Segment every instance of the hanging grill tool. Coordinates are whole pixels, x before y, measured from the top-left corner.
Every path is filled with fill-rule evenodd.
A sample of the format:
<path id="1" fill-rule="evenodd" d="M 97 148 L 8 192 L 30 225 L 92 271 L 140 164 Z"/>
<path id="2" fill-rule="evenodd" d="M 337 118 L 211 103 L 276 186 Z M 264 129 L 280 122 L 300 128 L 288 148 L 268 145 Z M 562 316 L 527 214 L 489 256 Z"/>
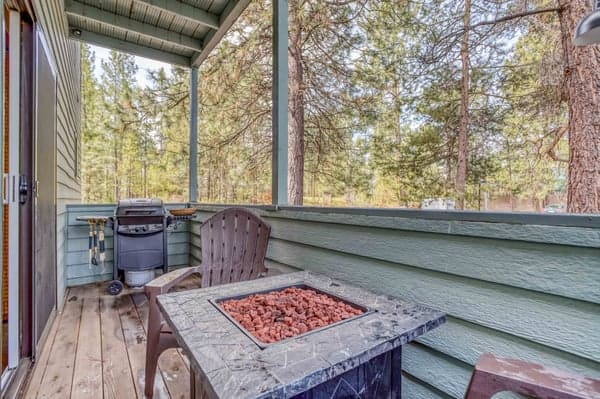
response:
<path id="1" fill-rule="evenodd" d="M 104 268 L 105 260 L 106 257 L 105 252 L 105 233 L 104 235 L 105 221 L 100 219 L 99 224 L 99 229 L 98 234 L 99 240 L 99 255 L 100 261 L 102 265 L 102 268 Z"/>
<path id="2" fill-rule="evenodd" d="M 89 263 L 90 267 L 99 265 L 99 260 L 103 268 L 104 267 L 105 257 L 105 239 L 104 230 L 108 217 L 102 216 L 80 216 L 75 220 L 87 222 L 89 227 L 88 241 Z"/>

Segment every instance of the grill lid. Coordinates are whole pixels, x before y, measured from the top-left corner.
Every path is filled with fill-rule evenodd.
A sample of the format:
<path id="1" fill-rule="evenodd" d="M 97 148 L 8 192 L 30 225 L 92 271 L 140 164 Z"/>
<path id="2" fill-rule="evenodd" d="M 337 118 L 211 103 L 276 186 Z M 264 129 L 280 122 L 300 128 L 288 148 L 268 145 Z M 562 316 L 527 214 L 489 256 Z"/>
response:
<path id="1" fill-rule="evenodd" d="M 165 213 L 162 200 L 158 199 L 136 198 L 119 200 L 114 214 L 118 217 L 130 217 L 135 218 L 159 216 L 160 217 L 164 217 Z"/>
<path id="2" fill-rule="evenodd" d="M 131 198 L 129 199 L 123 199 L 118 201 L 117 206 L 118 208 L 123 207 L 162 207 L 164 202 L 160 199 L 142 198 Z"/>

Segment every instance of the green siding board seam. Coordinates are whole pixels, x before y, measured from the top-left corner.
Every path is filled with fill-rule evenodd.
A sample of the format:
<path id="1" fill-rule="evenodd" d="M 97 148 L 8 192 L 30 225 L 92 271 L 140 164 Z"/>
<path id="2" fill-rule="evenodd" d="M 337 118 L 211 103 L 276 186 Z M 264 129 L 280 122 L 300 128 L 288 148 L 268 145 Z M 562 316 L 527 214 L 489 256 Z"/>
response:
<path id="1" fill-rule="evenodd" d="M 89 231 L 89 225 L 70 225 L 65 230 L 69 236 L 69 239 L 72 240 L 84 239 L 88 237 Z M 173 242 L 179 242 L 179 240 L 185 241 L 189 241 L 189 236 L 188 232 L 187 227 L 181 227 L 174 231 L 168 231 L 167 234 L 168 238 L 174 238 L 172 239 L 177 240 Z M 107 241 L 112 240 L 113 233 L 111 228 L 105 227 L 105 237 Z M 87 242 L 84 246 L 87 248 Z"/>
<path id="2" fill-rule="evenodd" d="M 266 218 L 273 227 L 272 237 L 359 255 L 367 255 L 376 259 L 405 264 L 488 281 L 579 299 L 596 303 L 600 303 L 600 273 L 595 272 L 600 268 L 600 250 L 593 248 L 575 248 L 568 246 L 453 236 L 415 232 L 396 231 L 377 228 L 339 225 L 328 223 L 288 222 Z M 190 229 L 194 234 L 199 233 L 199 223 L 192 221 Z"/>
<path id="3" fill-rule="evenodd" d="M 86 248 L 85 250 L 71 251 L 68 252 L 66 261 L 68 266 L 75 264 L 84 264 L 88 262 L 89 256 L 89 250 Z M 168 256 L 179 255 L 187 255 L 189 252 L 189 243 L 180 243 L 178 244 L 169 244 L 167 250 Z M 113 250 L 110 249 L 105 251 L 106 260 L 113 260 L 114 258 Z"/>
<path id="4" fill-rule="evenodd" d="M 74 262 L 67 264 L 66 269 L 68 273 L 72 270 L 80 270 L 84 272 L 89 269 L 89 274 L 98 274 L 95 270 L 101 266 L 90 265 L 87 259 L 89 258 L 83 256 L 79 259 L 75 258 L 69 258 Z M 190 254 L 186 251 L 185 253 L 170 253 L 167 257 L 169 266 L 174 265 L 178 265 L 187 263 L 187 258 Z M 112 257 L 105 260 L 106 267 L 112 269 L 113 260 Z"/>
<path id="5" fill-rule="evenodd" d="M 470 237 L 502 239 L 507 240 L 534 242 L 549 244 L 560 244 L 587 247 L 595 247 L 600 248 L 600 229 L 585 227 L 569 227 L 545 225 L 529 225 L 489 222 L 473 222 L 456 220 L 412 219 L 397 217 L 386 217 L 346 214 L 324 214 L 305 212 L 275 212 L 260 211 L 261 216 L 271 220 L 280 220 L 301 221 L 359 226 L 364 227 L 376 227 L 394 230 L 419 231 L 426 233 L 436 233 L 450 235 L 462 235 Z M 197 214 L 200 219 L 204 219 L 213 213 L 204 211 Z"/>
<path id="6" fill-rule="evenodd" d="M 89 264 L 84 264 L 70 265 L 67 269 L 67 279 L 84 277 L 99 276 L 108 273 L 112 273 L 113 261 L 106 261 L 103 267 L 99 265 L 90 267 Z M 184 265 L 189 266 L 188 261 L 188 255 L 177 254 L 169 256 L 169 268 Z"/>
<path id="7" fill-rule="evenodd" d="M 474 365 L 482 352 L 502 353 L 505 357 L 516 358 L 570 371 L 577 374 L 587 375 L 594 378 L 600 378 L 600 368 L 597 361 L 590 360 L 573 355 L 552 347 L 535 343 L 529 340 L 463 320 L 448 315 L 444 328 L 437 329 L 417 339 L 418 342 L 424 345 L 469 364 Z"/>
<path id="8" fill-rule="evenodd" d="M 600 303 L 600 272 L 600 250 L 591 248 L 579 248 L 575 251 L 571 248 L 566 246 L 459 237 L 425 233 L 392 232 L 388 230 L 313 223 L 282 223 L 276 220 L 272 225 L 272 237 L 284 240 L 356 255 L 438 271 L 545 292 L 551 292 L 557 295 Z M 566 264 L 577 273 L 566 273 L 565 268 Z"/>
<path id="9" fill-rule="evenodd" d="M 418 380 L 417 378 L 404 371 L 402 373 L 402 392 L 403 396 L 412 399 L 451 399 L 453 398 L 444 392 L 430 385 L 423 381 Z"/>
<path id="10" fill-rule="evenodd" d="M 87 233 L 89 233 L 89 229 L 86 229 L 86 235 L 84 236 L 78 232 L 76 234 L 72 231 L 69 237 L 69 248 L 73 251 L 88 251 L 88 238 Z M 188 235 L 186 231 L 168 235 L 168 244 L 177 244 L 186 243 L 190 242 Z M 105 237 L 105 245 L 106 249 L 113 249 L 113 236 L 106 234 Z"/>
<path id="11" fill-rule="evenodd" d="M 271 240 L 268 249 L 268 258 L 298 268 L 315 271 L 377 291 L 420 303 L 442 310 L 451 315 L 553 347 L 596 361 L 600 358 L 600 309 L 599 305 L 476 280 L 367 258 Z"/>
<path id="12" fill-rule="evenodd" d="M 67 271 L 66 276 L 68 281 L 78 278 L 95 277 L 100 277 L 112 273 L 112 268 L 113 264 L 111 260 L 111 262 L 105 262 L 103 266 L 101 265 L 96 266 L 87 264 L 69 265 L 66 270 Z"/>
<path id="13" fill-rule="evenodd" d="M 447 356 L 417 343 L 411 343 L 403 347 L 402 360 L 402 368 L 408 373 L 425 382 L 429 385 L 444 392 L 450 396 L 457 399 L 463 398 L 472 372 L 471 366 L 449 356 Z"/>
<path id="14" fill-rule="evenodd" d="M 506 223 L 518 225 L 539 225 L 593 228 L 600 228 L 600 215 L 526 213 L 524 212 L 496 212 L 431 210 L 386 208 L 349 208 L 339 207 L 335 208 L 303 206 L 295 206 L 254 205 L 236 204 L 240 206 L 250 208 L 261 214 L 271 214 L 271 217 L 279 217 L 291 219 L 302 219 L 311 215 L 315 215 L 319 218 L 329 215 L 334 216 L 352 216 L 356 215 L 369 216 L 378 216 L 386 218 L 400 218 L 473 222 L 494 223 Z M 232 205 L 222 204 L 202 204 L 196 203 L 192 205 L 205 212 L 213 213 Z"/>

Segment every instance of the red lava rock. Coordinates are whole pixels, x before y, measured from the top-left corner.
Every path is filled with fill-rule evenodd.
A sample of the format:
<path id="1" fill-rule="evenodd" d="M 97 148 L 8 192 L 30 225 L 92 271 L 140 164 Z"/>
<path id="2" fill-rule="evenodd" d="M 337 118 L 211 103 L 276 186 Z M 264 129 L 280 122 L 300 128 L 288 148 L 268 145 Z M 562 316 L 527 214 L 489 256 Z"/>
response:
<path id="1" fill-rule="evenodd" d="M 275 291 L 263 294 L 255 294 L 241 299 L 224 301 L 220 304 L 221 308 L 260 341 L 266 343 L 271 343 L 307 332 L 343 320 L 360 315 L 363 311 L 351 305 L 310 289 L 291 287 L 280 291 Z"/>

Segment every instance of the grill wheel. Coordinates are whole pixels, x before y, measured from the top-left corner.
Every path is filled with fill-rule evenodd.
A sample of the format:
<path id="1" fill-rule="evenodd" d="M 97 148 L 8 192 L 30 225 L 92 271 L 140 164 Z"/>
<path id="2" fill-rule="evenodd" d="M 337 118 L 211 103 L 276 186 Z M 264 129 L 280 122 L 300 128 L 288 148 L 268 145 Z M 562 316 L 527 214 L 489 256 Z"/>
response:
<path id="1" fill-rule="evenodd" d="M 118 280 L 113 280 L 108 284 L 107 289 L 107 290 L 109 294 L 114 296 L 119 294 L 123 290 L 123 286 L 124 287 L 122 282 Z"/>

